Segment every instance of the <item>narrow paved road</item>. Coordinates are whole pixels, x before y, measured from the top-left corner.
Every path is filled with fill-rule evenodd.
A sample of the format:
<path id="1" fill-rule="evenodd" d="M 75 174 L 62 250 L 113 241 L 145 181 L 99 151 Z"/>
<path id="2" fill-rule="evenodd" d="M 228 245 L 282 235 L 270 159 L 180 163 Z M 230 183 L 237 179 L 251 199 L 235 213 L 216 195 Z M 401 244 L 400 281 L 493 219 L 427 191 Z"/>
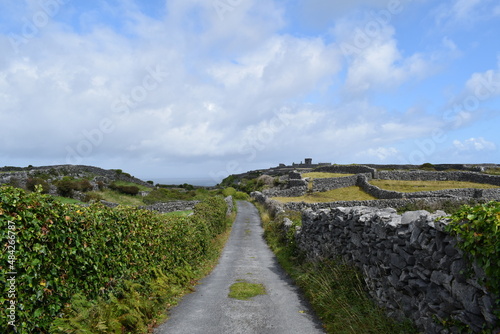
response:
<path id="1" fill-rule="evenodd" d="M 238 214 L 231 233 L 218 265 L 209 276 L 202 280 L 193 293 L 186 296 L 171 312 L 167 321 L 155 330 L 155 334 L 235 334 L 239 333 L 252 334 L 301 334 L 324 333 L 321 326 L 305 303 L 299 296 L 297 289 L 278 265 L 274 255 L 264 241 L 260 218 L 257 209 L 250 202 L 238 202 Z M 228 298 L 229 287 L 240 280 L 245 280 L 251 283 L 264 284 L 267 294 L 257 296 L 247 301 Z"/>

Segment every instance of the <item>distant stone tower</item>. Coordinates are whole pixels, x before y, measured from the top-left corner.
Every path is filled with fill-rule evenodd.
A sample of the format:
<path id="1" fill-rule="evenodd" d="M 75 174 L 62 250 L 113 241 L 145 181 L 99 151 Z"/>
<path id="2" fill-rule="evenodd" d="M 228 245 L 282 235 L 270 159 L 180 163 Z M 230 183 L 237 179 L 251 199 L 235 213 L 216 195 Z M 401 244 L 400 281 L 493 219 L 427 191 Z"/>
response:
<path id="1" fill-rule="evenodd" d="M 312 158 L 306 158 L 305 161 L 305 165 L 312 165 Z"/>

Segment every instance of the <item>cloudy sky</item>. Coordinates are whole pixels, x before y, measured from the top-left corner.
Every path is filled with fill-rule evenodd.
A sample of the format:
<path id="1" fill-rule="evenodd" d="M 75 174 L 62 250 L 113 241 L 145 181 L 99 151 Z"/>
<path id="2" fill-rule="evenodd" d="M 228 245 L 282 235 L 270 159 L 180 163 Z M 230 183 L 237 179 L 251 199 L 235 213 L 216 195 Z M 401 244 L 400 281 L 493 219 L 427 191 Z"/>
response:
<path id="1" fill-rule="evenodd" d="M 143 179 L 211 180 L 215 182 L 230 174 L 313 158 L 313 162 L 350 163 L 500 163 L 500 5 L 497 0 L 362 0 L 340 1 L 311 0 L 0 0 L 0 165 L 88 164 L 104 168 L 119 168 Z"/>

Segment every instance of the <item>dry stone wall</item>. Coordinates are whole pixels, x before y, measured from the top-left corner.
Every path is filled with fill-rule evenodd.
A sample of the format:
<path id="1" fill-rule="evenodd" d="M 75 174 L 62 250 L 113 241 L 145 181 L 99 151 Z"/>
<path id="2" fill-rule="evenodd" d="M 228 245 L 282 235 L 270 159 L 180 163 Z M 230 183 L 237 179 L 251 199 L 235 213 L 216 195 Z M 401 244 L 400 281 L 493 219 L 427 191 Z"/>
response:
<path id="1" fill-rule="evenodd" d="M 354 186 L 357 184 L 358 175 L 352 175 L 350 176 L 331 178 L 317 178 L 312 180 L 313 184 L 312 188 L 313 192 L 322 192 L 342 188 Z M 372 174 L 366 174 L 367 177 Z"/>
<path id="2" fill-rule="evenodd" d="M 430 333 L 446 333 L 440 321 L 455 320 L 467 325 L 473 332 L 479 332 L 484 325 L 494 327 L 498 320 L 493 314 L 494 298 L 479 283 L 484 274 L 480 269 L 474 266 L 472 276 L 463 275 L 470 268 L 456 245 L 456 240 L 442 229 L 447 223 L 446 218 L 435 221 L 446 214 L 442 211 L 434 214 L 424 211 L 407 212 L 401 216 L 393 209 L 383 209 L 364 207 L 354 207 L 348 208 L 339 207 L 315 211 L 309 209 L 304 212 L 302 227 L 296 234 L 297 245 L 312 260 L 326 258 L 342 258 L 362 269 L 371 296 L 394 317 L 401 319 L 405 317 L 413 320 L 420 330 Z"/>
<path id="3" fill-rule="evenodd" d="M 192 210 L 196 204 L 200 203 L 200 201 L 169 201 L 171 202 L 166 202 L 151 204 L 153 205 L 143 206 L 139 207 L 139 209 L 143 209 L 155 211 L 162 213 L 165 213 L 177 211 L 181 211 Z"/>
<path id="4" fill-rule="evenodd" d="M 343 173 L 353 174 L 357 174 L 370 173 L 373 178 L 377 178 L 377 169 L 362 165 L 332 165 L 330 166 L 326 166 L 317 168 L 313 171 L 318 172 Z"/>
<path id="5" fill-rule="evenodd" d="M 442 172 L 428 171 L 378 171 L 378 179 L 414 181 L 459 181 L 480 183 L 500 186 L 500 177 L 495 175 L 491 175 L 475 172 L 453 171 Z"/>

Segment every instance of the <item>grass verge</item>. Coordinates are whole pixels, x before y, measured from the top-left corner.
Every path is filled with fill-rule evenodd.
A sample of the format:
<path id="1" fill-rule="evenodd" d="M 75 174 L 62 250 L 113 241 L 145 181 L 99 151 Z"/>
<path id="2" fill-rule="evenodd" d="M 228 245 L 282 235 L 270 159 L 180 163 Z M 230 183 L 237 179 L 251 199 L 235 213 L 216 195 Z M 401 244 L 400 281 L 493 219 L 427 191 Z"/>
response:
<path id="1" fill-rule="evenodd" d="M 407 334 L 418 333 L 410 321 L 400 323 L 386 316 L 383 310 L 376 306 L 366 291 L 361 273 L 354 267 L 341 261 L 331 260 L 326 260 L 315 262 L 310 262 L 306 260 L 296 247 L 293 236 L 293 227 L 289 236 L 283 233 L 281 220 L 286 216 L 292 220 L 296 226 L 300 224 L 300 213 L 289 212 L 272 220 L 260 204 L 256 204 L 261 214 L 264 230 L 264 234 L 268 244 L 275 254 L 280 264 L 301 289 L 322 322 L 327 333 L 343 334 L 366 333 L 378 334 L 395 333 Z"/>

